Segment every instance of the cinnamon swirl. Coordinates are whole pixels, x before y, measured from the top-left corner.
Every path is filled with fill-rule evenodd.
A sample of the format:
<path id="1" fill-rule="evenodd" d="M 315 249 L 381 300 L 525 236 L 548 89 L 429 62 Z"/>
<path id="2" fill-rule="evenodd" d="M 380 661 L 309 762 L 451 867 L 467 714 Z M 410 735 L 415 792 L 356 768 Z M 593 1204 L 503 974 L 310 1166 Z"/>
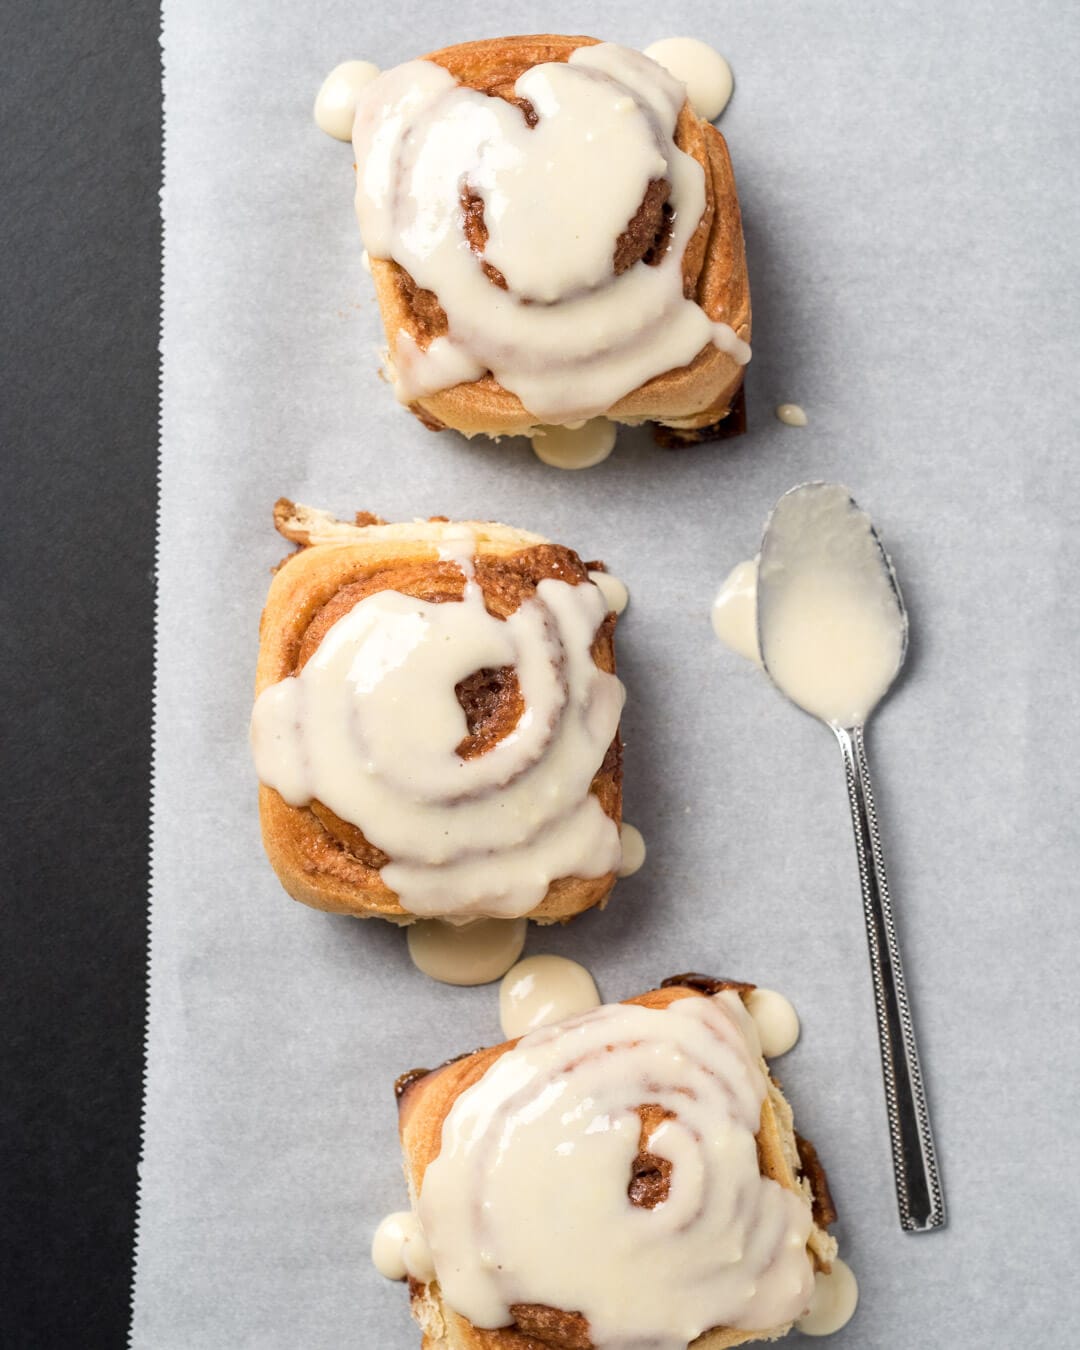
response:
<path id="1" fill-rule="evenodd" d="M 618 1350 L 647 1345 L 654 1350 L 713 1350 L 782 1335 L 812 1302 L 816 1273 L 829 1270 L 837 1249 L 826 1227 L 836 1216 L 813 1148 L 796 1137 L 790 1109 L 761 1056 L 757 1033 L 742 1000 L 753 986 L 695 979 L 696 983 L 669 985 L 621 1004 L 603 1006 L 506 1044 L 466 1056 L 432 1072 L 415 1071 L 399 1080 L 399 1123 L 412 1207 L 406 1226 L 411 1242 L 401 1261 L 427 1350 Z"/>
<path id="2" fill-rule="evenodd" d="M 739 208 L 729 156 L 722 135 L 695 113 L 680 82 L 644 54 L 590 38 L 549 35 L 466 42 L 385 72 L 357 95 L 353 139 L 357 170 L 356 209 L 386 332 L 387 368 L 399 399 L 429 426 L 497 437 L 575 426 L 600 415 L 624 423 L 656 422 L 676 436 L 718 426 L 732 409 L 749 355 L 750 305 Z"/>
<path id="3" fill-rule="evenodd" d="M 252 736 L 265 849 L 284 887 L 296 899 L 319 908 L 408 923 L 417 917 L 469 920 L 481 917 L 561 920 L 606 900 L 620 866 L 621 752 L 618 727 L 624 692 L 614 672 L 614 612 L 576 553 L 533 534 L 486 522 L 386 524 L 366 515 L 352 525 L 282 499 L 274 510 L 278 530 L 302 547 L 277 570 L 263 615 Z"/>

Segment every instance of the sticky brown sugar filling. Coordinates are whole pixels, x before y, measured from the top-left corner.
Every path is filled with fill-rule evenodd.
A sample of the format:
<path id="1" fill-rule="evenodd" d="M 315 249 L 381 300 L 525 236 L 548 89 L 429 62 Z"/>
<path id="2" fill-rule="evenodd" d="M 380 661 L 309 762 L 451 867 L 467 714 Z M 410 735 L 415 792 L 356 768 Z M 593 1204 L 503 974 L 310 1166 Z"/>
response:
<path id="1" fill-rule="evenodd" d="M 520 719 L 525 707 L 517 677 L 511 666 L 494 669 L 482 669 L 469 676 L 455 687 L 455 693 L 465 715 L 468 733 L 455 749 L 462 759 L 469 759 L 482 754 L 512 731 Z"/>
<path id="2" fill-rule="evenodd" d="M 674 214 L 668 202 L 672 185 L 665 179 L 651 180 L 641 204 L 623 232 L 616 238 L 613 255 L 613 275 L 620 275 L 640 260 L 649 265 L 658 265 L 669 243 Z M 482 269 L 490 282 L 504 290 L 509 289 L 504 275 L 483 257 L 489 234 L 484 215 L 484 202 L 479 193 L 465 185 L 461 191 L 462 225 L 465 238 L 473 252 L 481 259 Z M 416 303 L 428 308 L 438 305 L 437 297 L 430 291 L 419 291 L 406 271 L 402 271 L 402 284 L 407 288 L 411 282 Z M 439 316 L 431 316 L 440 329 L 439 336 L 449 330 L 445 314 L 439 306 Z"/>
<path id="3" fill-rule="evenodd" d="M 654 179 L 649 183 L 641 204 L 625 230 L 616 240 L 613 261 L 614 275 L 620 275 L 640 260 L 655 267 L 661 260 L 669 243 L 674 214 L 668 202 L 672 185 L 665 179 Z"/>
<path id="4" fill-rule="evenodd" d="M 466 185 L 462 188 L 460 199 L 462 210 L 462 227 L 465 238 L 473 252 L 482 260 L 481 265 L 485 275 L 492 284 L 506 291 L 508 286 L 503 274 L 483 257 L 489 234 L 484 215 L 484 201 L 481 195 Z"/>
<path id="5" fill-rule="evenodd" d="M 594 1350 L 587 1319 L 580 1312 L 567 1312 L 542 1305 L 524 1304 L 511 1304 L 511 1312 L 515 1319 L 515 1329 L 523 1339 L 512 1350 L 532 1350 L 533 1345 L 539 1350 Z"/>
<path id="6" fill-rule="evenodd" d="M 638 1115 L 641 1123 L 639 1137 L 638 1151 L 632 1164 L 628 1195 L 632 1204 L 640 1208 L 652 1209 L 667 1200 L 669 1194 L 672 1166 L 669 1160 L 649 1151 L 651 1140 L 659 1126 L 666 1120 L 675 1118 L 675 1114 L 655 1104 L 649 1104 L 638 1107 Z"/>

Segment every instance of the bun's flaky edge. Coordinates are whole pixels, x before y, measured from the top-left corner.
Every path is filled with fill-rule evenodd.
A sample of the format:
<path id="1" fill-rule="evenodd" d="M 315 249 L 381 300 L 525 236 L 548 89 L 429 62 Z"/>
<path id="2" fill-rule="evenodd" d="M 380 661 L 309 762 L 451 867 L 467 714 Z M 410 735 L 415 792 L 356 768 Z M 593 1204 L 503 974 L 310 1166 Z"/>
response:
<path id="1" fill-rule="evenodd" d="M 299 547 L 276 568 L 261 618 L 255 694 L 295 672 L 297 646 L 314 616 L 346 584 L 389 568 L 437 566 L 440 546 L 468 531 L 475 543 L 476 557 L 492 560 L 509 559 L 531 548 L 555 548 L 543 536 L 495 522 L 434 519 L 390 524 L 363 512 L 356 523 L 341 521 L 328 513 L 281 498 L 274 507 L 275 524 L 280 533 Z M 258 795 L 261 831 L 265 852 L 282 886 L 293 899 L 317 909 L 406 925 L 417 919 L 382 880 L 380 870 L 349 853 L 309 807 L 292 807 L 272 788 L 260 783 Z M 564 922 L 588 909 L 606 904 L 616 879 L 614 871 L 597 878 L 564 877 L 553 881 L 543 899 L 526 916 L 540 923 Z M 601 802 L 618 825 L 621 820 L 621 741 L 615 736 L 614 767 Z M 613 668 L 615 662 L 610 632 L 602 640 Z M 573 555 L 583 575 L 585 566 Z"/>
<path id="2" fill-rule="evenodd" d="M 461 1056 L 432 1071 L 414 1070 L 400 1077 L 396 1086 L 404 1169 L 412 1207 L 416 1209 L 426 1169 L 441 1151 L 442 1126 L 455 1101 L 481 1078 L 494 1062 L 518 1043 L 517 1039 Z M 409 1279 L 411 1309 L 423 1332 L 422 1350 L 541 1350 L 545 1343 L 512 1327 L 489 1330 L 479 1329 L 444 1305 L 437 1281 L 426 1283 Z M 813 1214 L 821 1205 L 810 1176 L 803 1174 L 792 1109 L 763 1059 L 768 1088 L 757 1136 L 761 1172 L 803 1199 Z M 707 997 L 724 989 L 734 989 L 744 1000 L 753 985 L 688 975 L 624 1002 L 659 1010 L 684 997 Z M 692 1342 L 692 1350 L 724 1350 L 748 1343 L 773 1341 L 789 1333 L 793 1322 L 753 1332 L 724 1327 L 710 1328 Z M 838 1249 L 826 1227 L 836 1217 L 829 1200 L 822 1224 L 816 1220 L 806 1247 L 816 1270 L 828 1271 Z M 817 1163 L 820 1175 L 815 1184 L 828 1194 L 823 1171 Z"/>
<path id="3" fill-rule="evenodd" d="M 692 285 L 694 297 L 712 320 L 729 324 L 739 338 L 749 343 L 751 335 L 751 306 L 740 211 L 731 159 L 723 136 L 709 123 L 698 118 L 687 101 L 680 112 L 676 130 L 677 144 L 703 167 L 706 185 L 706 210 L 684 256 L 684 275 Z M 688 365 L 660 373 L 618 400 L 605 415 L 628 426 L 652 422 L 675 433 L 711 432 L 720 438 L 742 428 L 725 424 L 743 380 L 744 369 L 727 353 L 709 344 Z M 414 400 L 409 409 L 432 430 L 451 428 L 467 436 L 483 435 L 494 438 L 528 434 L 542 422 L 490 374 Z M 595 38 L 546 34 L 467 42 L 431 53 L 424 58 L 441 65 L 463 83 L 486 92 L 511 86 L 520 73 L 543 61 L 566 61 L 575 49 L 597 43 Z M 390 260 L 371 258 L 371 270 L 392 364 L 400 331 L 424 346 L 429 337 L 401 282 L 402 270 Z M 687 438 L 669 437 L 665 444 L 675 446 L 706 438 L 700 434 Z"/>

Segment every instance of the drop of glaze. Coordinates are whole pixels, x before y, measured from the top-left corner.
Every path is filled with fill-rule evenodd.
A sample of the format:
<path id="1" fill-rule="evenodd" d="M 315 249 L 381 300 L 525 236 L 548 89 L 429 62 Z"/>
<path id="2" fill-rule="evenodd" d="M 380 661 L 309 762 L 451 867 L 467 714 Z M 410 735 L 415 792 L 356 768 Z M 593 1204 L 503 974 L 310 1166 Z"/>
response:
<path id="1" fill-rule="evenodd" d="M 325 79 L 317 95 L 314 106 L 314 118 L 320 130 L 340 141 L 351 141 L 357 95 L 380 74 L 379 68 L 369 61 L 347 61 L 337 66 Z"/>
<path id="2" fill-rule="evenodd" d="M 858 1287 L 856 1277 L 850 1268 L 843 1260 L 835 1258 L 830 1273 L 818 1272 L 815 1277 L 814 1291 L 808 1311 L 796 1321 L 796 1328 L 804 1334 L 812 1336 L 823 1336 L 832 1334 L 844 1327 L 855 1312 L 858 1301 Z"/>
<path id="3" fill-rule="evenodd" d="M 617 875 L 621 878 L 630 876 L 639 870 L 645 862 L 646 854 L 646 847 L 644 839 L 640 831 L 632 825 L 623 822 L 620 829 L 620 838 L 622 849 L 622 857 Z"/>
<path id="4" fill-rule="evenodd" d="M 796 427 L 805 427 L 808 421 L 807 414 L 801 406 L 791 403 L 782 403 L 775 408 L 775 416 L 787 426 Z"/>
<path id="5" fill-rule="evenodd" d="M 757 637 L 757 560 L 748 560 L 738 564 L 724 581 L 713 604 L 711 615 L 712 626 L 717 637 L 728 647 L 739 655 L 761 666 L 761 660 Z"/>
<path id="6" fill-rule="evenodd" d="M 609 612 L 613 612 L 617 615 L 623 614 L 628 604 L 629 594 L 626 585 L 618 578 L 606 572 L 590 571 L 588 577 L 600 590 L 608 607 Z"/>
<path id="7" fill-rule="evenodd" d="M 525 942 L 527 919 L 479 919 L 460 925 L 437 920 L 424 920 L 413 923 L 407 929 L 408 950 L 414 965 L 425 974 L 439 982 L 461 986 L 471 986 L 489 983 L 499 978 L 517 961 Z"/>
<path id="8" fill-rule="evenodd" d="M 390 1280 L 403 1280 L 408 1275 L 427 1283 L 434 1275 L 434 1267 L 428 1246 L 416 1214 L 410 1211 L 391 1213 L 381 1221 L 372 1240 L 371 1259 L 379 1274 Z"/>
<path id="9" fill-rule="evenodd" d="M 757 987 L 746 997 L 746 1006 L 756 1026 L 763 1056 L 773 1058 L 783 1055 L 792 1049 L 798 1040 L 800 1032 L 799 1018 L 793 1006 L 787 998 L 775 991 Z"/>
<path id="10" fill-rule="evenodd" d="M 616 427 L 608 418 L 592 418 L 579 427 L 559 426 L 538 427 L 531 438 L 533 451 L 542 462 L 552 467 L 569 470 L 578 470 L 593 467 L 607 458 L 615 447 Z"/>
<path id="11" fill-rule="evenodd" d="M 712 121 L 720 116 L 730 99 L 734 83 L 730 67 L 726 59 L 708 44 L 694 38 L 674 37 L 654 42 L 644 49 L 644 54 L 662 66 L 675 78 L 685 85 L 688 99 L 697 115 L 704 120 Z"/>
<path id="12" fill-rule="evenodd" d="M 503 978 L 499 996 L 500 1022 L 504 1035 L 510 1040 L 538 1028 L 556 1023 L 600 1005 L 600 999 L 593 977 L 583 966 L 569 959 L 548 955 L 540 955 L 525 959 L 514 966 Z"/>

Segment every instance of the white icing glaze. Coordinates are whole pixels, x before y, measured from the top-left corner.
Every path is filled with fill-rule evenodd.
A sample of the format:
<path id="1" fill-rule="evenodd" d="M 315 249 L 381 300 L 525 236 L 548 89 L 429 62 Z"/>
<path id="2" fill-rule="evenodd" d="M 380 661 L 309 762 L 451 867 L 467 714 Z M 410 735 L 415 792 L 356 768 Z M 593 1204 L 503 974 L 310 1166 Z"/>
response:
<path id="1" fill-rule="evenodd" d="M 422 920 L 408 926 L 407 935 L 409 954 L 415 966 L 431 978 L 450 985 L 471 986 L 489 983 L 501 977 L 517 961 L 526 940 L 527 919 L 479 919 L 466 923 L 448 923 L 440 919 Z"/>
<path id="2" fill-rule="evenodd" d="M 619 877 L 627 877 L 635 873 L 643 866 L 646 856 L 646 845 L 641 832 L 634 826 L 624 822 L 620 828 L 622 856 L 618 872 Z"/>
<path id="3" fill-rule="evenodd" d="M 337 66 L 325 79 L 317 95 L 314 106 L 314 118 L 320 130 L 340 141 L 351 141 L 357 100 L 360 94 L 379 74 L 378 67 L 367 61 L 347 61 Z"/>
<path id="4" fill-rule="evenodd" d="M 782 403 L 776 407 L 775 412 L 778 419 L 786 425 L 793 427 L 803 427 L 807 425 L 808 420 L 806 412 L 801 406 L 791 403 Z"/>
<path id="5" fill-rule="evenodd" d="M 390 1280 L 404 1280 L 408 1275 L 425 1282 L 433 1277 L 434 1269 L 425 1237 L 415 1212 L 394 1212 L 381 1221 L 372 1240 L 371 1258 L 379 1274 Z"/>
<path id="6" fill-rule="evenodd" d="M 711 613 L 711 622 L 717 637 L 734 652 L 760 665 L 761 661 L 757 637 L 756 591 L 757 587 L 757 559 L 752 559 L 738 564 L 724 581 L 714 601 Z"/>
<path id="7" fill-rule="evenodd" d="M 549 466 L 567 470 L 578 470 L 593 467 L 610 456 L 616 441 L 616 424 L 607 418 L 600 417 L 587 420 L 583 425 L 571 427 L 545 426 L 536 429 L 530 439 L 534 452 L 541 461 Z"/>
<path id="8" fill-rule="evenodd" d="M 674 37 L 654 42 L 644 49 L 644 53 L 664 67 L 672 76 L 685 86 L 688 99 L 698 116 L 711 122 L 720 116 L 730 99 L 733 89 L 733 76 L 729 65 L 725 58 L 708 44 L 694 38 Z"/>
<path id="9" fill-rule="evenodd" d="M 596 985 L 589 971 L 574 961 L 554 955 L 537 955 L 518 962 L 503 978 L 499 993 L 500 1023 L 507 1040 L 519 1037 L 533 1030 L 559 1022 L 597 1007 L 600 1001 Z"/>
<path id="10" fill-rule="evenodd" d="M 902 662 L 906 641 L 906 625 L 890 575 L 867 514 L 854 505 L 847 489 L 836 484 L 821 484 L 781 498 L 773 512 L 763 542 L 759 570 L 759 588 L 775 577 L 766 615 L 759 604 L 758 633 L 768 671 L 775 684 L 799 707 L 831 724 L 847 727 L 863 723 L 890 686 Z"/>
<path id="11" fill-rule="evenodd" d="M 393 357 L 387 356 L 386 364 L 391 383 L 398 401 L 406 405 L 417 399 L 461 383 L 477 379 L 484 373 L 484 367 L 463 348 L 446 337 L 437 337 L 422 349 L 408 331 L 400 330 L 396 339 Z"/>
<path id="12" fill-rule="evenodd" d="M 858 1299 L 858 1287 L 856 1277 L 848 1265 L 841 1259 L 834 1257 L 830 1273 L 818 1272 L 815 1278 L 812 1300 L 808 1311 L 796 1321 L 797 1329 L 805 1335 L 816 1336 L 831 1335 L 846 1325 L 856 1310 Z"/>
<path id="13" fill-rule="evenodd" d="M 767 1087 L 752 1021 L 734 992 L 713 997 L 680 999 L 664 1011 L 613 1004 L 526 1036 L 457 1099 L 443 1125 L 440 1153 L 425 1172 L 418 1208 L 443 1298 L 450 1307 L 484 1329 L 510 1324 L 512 1303 L 526 1302 L 582 1312 L 597 1350 L 680 1350 L 713 1325 L 758 1329 L 782 1326 L 807 1308 L 814 1278 L 806 1244 L 813 1223 L 806 1199 L 760 1176 L 755 1136 Z M 648 1151 L 672 1163 L 667 1198 L 650 1210 L 634 1206 L 627 1193 L 642 1128 L 637 1108 L 647 1103 L 673 1113 L 650 1133 Z"/>
<path id="14" fill-rule="evenodd" d="M 800 1032 L 800 1024 L 796 1011 L 788 999 L 778 992 L 762 988 L 756 988 L 747 996 L 746 1005 L 757 1030 L 762 1052 L 767 1058 L 779 1057 L 792 1049 L 797 1042 Z"/>
<path id="15" fill-rule="evenodd" d="M 596 571 L 590 571 L 588 575 L 590 579 L 600 590 L 603 595 L 609 611 L 619 615 L 623 613 L 627 607 L 629 600 L 629 593 L 625 584 L 618 578 L 606 572 Z"/>
<path id="16" fill-rule="evenodd" d="M 447 317 L 449 332 L 422 353 L 414 346 L 394 360 L 403 401 L 489 369 L 541 422 L 567 424 L 600 414 L 652 376 L 687 364 L 711 342 L 744 364 L 750 351 L 727 324 L 715 323 L 683 291 L 681 260 L 706 204 L 704 176 L 700 164 L 677 148 L 672 135 L 684 95 L 683 87 L 647 56 L 610 43 L 575 50 L 568 63 L 544 63 L 526 71 L 514 91 L 533 105 L 539 121 L 530 129 L 519 107 L 458 84 L 446 70 L 432 62 L 414 61 L 384 73 L 360 96 L 353 135 L 358 170 L 356 208 L 364 243 L 373 258 L 395 260 L 421 288 L 435 292 Z M 658 264 L 636 263 L 614 276 L 614 243 L 637 211 L 651 180 L 667 179 L 674 216 L 669 248 Z M 463 238 L 462 187 L 482 199 L 487 237 L 483 259 L 502 272 L 509 289 L 492 284 Z"/>
<path id="17" fill-rule="evenodd" d="M 258 777 L 296 807 L 318 799 L 391 858 L 380 874 L 408 911 L 424 916 L 518 917 L 540 903 L 551 881 L 564 876 L 599 877 L 617 869 L 621 853 L 618 829 L 588 789 L 617 729 L 625 691 L 616 676 L 598 670 L 589 647 L 608 610 L 598 587 L 546 578 L 505 622 L 490 615 L 472 572 L 473 539 L 466 531 L 439 551 L 460 566 L 467 581 L 461 602 L 431 603 L 389 590 L 365 597 L 331 627 L 301 672 L 265 689 L 255 704 L 250 732 Z M 480 755 L 464 760 L 455 750 L 468 732 L 455 685 L 478 670 L 513 666 L 525 709 L 515 729 Z"/>

